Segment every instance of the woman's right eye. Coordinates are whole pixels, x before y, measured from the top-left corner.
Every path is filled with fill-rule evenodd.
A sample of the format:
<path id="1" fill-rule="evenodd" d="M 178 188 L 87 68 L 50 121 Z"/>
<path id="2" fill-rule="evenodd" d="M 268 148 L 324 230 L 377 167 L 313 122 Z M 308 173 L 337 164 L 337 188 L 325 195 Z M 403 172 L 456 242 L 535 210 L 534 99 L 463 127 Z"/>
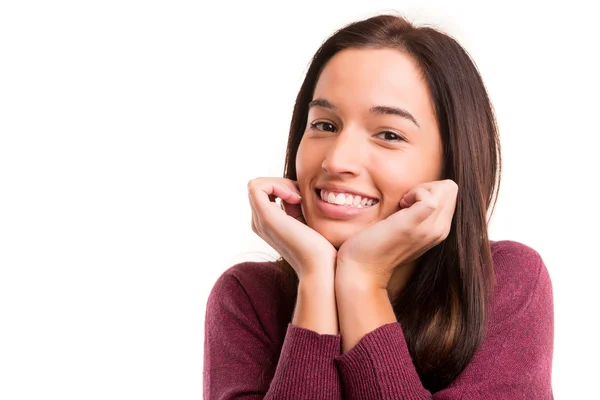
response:
<path id="1" fill-rule="evenodd" d="M 310 124 L 311 128 L 316 129 L 322 131 L 334 132 L 336 127 L 332 124 L 328 122 L 322 121 L 318 122 L 314 122 Z"/>

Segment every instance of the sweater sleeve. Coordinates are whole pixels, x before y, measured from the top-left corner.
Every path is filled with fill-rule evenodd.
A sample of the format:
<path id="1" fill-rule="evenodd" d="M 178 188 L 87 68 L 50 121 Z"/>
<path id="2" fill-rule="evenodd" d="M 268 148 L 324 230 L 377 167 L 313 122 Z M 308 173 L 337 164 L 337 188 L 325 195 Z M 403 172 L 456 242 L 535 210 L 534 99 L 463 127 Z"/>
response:
<path id="1" fill-rule="evenodd" d="M 204 400 L 243 399 L 247 400 L 270 399 L 341 399 L 341 385 L 333 357 L 341 353 L 340 336 L 330 335 L 320 335 L 312 331 L 288 324 L 283 344 L 278 345 L 266 332 L 246 291 L 238 279 L 234 276 L 226 272 L 218 280 L 212 290 L 207 303 L 205 326 L 203 378 Z"/>
<path id="2" fill-rule="evenodd" d="M 513 291 L 497 303 L 496 313 L 502 317 L 494 319 L 482 344 L 468 365 L 452 383 L 442 390 L 432 394 L 423 387 L 410 356 L 401 325 L 397 323 L 387 324 L 365 335 L 353 349 L 335 358 L 342 376 L 343 388 L 347 399 L 433 399 L 440 400 L 463 399 L 509 400 L 514 399 L 552 399 L 551 378 L 553 343 L 553 299 L 550 277 L 540 257 L 536 254 L 519 262 L 528 264 L 531 277 L 528 284 L 521 284 L 520 290 Z M 511 276 L 512 281 L 524 278 L 519 276 Z"/>

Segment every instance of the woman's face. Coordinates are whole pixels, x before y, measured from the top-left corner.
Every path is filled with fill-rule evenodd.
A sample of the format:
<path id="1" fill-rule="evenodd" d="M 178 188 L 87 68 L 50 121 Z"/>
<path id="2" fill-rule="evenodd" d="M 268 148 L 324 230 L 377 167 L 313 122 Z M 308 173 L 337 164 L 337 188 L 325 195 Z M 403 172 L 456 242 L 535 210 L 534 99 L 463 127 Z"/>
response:
<path id="1" fill-rule="evenodd" d="M 411 58 L 394 49 L 347 49 L 338 53 L 326 64 L 317 82 L 308 114 L 307 125 L 297 153 L 296 166 L 298 183 L 303 200 L 302 208 L 307 224 L 325 237 L 337 248 L 349 237 L 399 210 L 399 202 L 405 193 L 420 183 L 441 179 L 442 167 L 442 145 L 431 99 L 422 76 Z"/>

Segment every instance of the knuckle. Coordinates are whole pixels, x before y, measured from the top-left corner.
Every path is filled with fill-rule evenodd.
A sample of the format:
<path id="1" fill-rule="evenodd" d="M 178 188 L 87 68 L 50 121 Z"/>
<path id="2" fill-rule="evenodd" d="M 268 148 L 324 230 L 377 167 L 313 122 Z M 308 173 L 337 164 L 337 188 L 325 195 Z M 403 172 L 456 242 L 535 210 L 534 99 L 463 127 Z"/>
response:
<path id="1" fill-rule="evenodd" d="M 423 228 L 424 227 L 420 227 L 416 229 L 414 233 L 419 240 L 423 240 L 428 238 L 429 236 L 429 232 L 428 230 Z"/>
<path id="2" fill-rule="evenodd" d="M 438 204 L 437 200 L 431 198 L 424 201 L 424 205 L 426 206 L 428 210 L 433 210 L 437 209 L 438 205 Z"/>
<path id="3" fill-rule="evenodd" d="M 437 237 L 436 235 L 436 240 L 438 243 L 445 239 L 445 229 L 440 229 L 438 232 Z"/>
<path id="4" fill-rule="evenodd" d="M 450 232 L 450 225 L 448 224 L 443 225 L 445 226 L 441 226 L 439 230 L 438 241 L 440 241 L 440 242 L 446 239 L 448 236 Z"/>
<path id="5" fill-rule="evenodd" d="M 258 188 L 262 183 L 264 179 L 262 178 L 254 178 L 250 180 L 249 180 L 247 184 L 247 187 L 249 191 L 252 191 Z"/>
<path id="6" fill-rule="evenodd" d="M 451 190 L 455 192 L 458 190 L 458 186 L 456 182 L 450 179 L 447 179 L 445 182 L 447 187 Z"/>

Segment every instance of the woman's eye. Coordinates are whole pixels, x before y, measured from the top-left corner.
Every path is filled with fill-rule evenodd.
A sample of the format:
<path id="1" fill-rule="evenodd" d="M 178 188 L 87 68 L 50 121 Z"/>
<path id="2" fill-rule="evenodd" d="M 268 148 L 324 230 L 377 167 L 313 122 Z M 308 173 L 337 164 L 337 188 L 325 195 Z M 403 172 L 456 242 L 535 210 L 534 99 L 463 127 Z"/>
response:
<path id="1" fill-rule="evenodd" d="M 386 131 L 378 134 L 377 136 L 387 141 L 402 141 L 406 140 L 403 137 L 396 133 L 390 131 Z"/>
<path id="2" fill-rule="evenodd" d="M 312 128 L 315 128 L 321 131 L 335 132 L 335 126 L 329 122 L 325 122 L 321 121 L 322 122 L 315 122 L 310 124 Z"/>

